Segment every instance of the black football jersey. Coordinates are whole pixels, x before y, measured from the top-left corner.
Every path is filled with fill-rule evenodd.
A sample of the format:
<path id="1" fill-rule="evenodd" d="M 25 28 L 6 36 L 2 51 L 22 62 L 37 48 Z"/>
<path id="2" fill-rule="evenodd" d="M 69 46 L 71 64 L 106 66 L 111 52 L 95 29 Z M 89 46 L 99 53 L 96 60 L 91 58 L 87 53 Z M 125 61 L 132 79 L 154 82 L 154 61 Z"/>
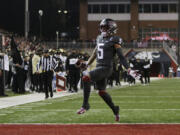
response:
<path id="1" fill-rule="evenodd" d="M 112 36 L 107 38 L 103 38 L 101 35 L 97 37 L 97 49 L 96 56 L 97 66 L 105 66 L 112 67 L 113 65 L 113 61 L 116 51 L 114 47 L 115 44 L 122 44 L 122 40 L 121 38 L 117 36 Z"/>

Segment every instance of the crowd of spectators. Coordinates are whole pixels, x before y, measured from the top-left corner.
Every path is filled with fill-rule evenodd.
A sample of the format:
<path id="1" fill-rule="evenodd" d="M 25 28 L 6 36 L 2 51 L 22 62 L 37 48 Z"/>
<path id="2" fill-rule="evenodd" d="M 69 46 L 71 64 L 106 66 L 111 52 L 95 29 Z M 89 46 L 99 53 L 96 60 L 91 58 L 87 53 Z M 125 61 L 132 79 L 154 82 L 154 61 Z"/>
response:
<path id="1" fill-rule="evenodd" d="M 15 63 L 12 56 L 12 45 L 11 47 L 12 41 L 11 43 L 12 38 L 10 37 L 6 37 L 4 46 L 3 47 L 0 52 L 2 57 L 0 60 L 1 71 L 5 70 L 6 74 L 6 75 L 0 77 L 3 80 L 2 78 L 5 78 L 5 81 L 3 82 L 4 86 L 2 87 L 10 88 L 15 93 L 23 93 L 28 90 L 39 92 L 47 92 L 46 87 L 48 87 L 48 89 L 53 89 L 52 81 L 56 73 L 61 72 L 65 72 L 67 80 L 67 88 L 69 88 L 69 83 L 71 88 L 72 83 L 71 82 L 75 80 L 70 79 L 68 75 L 70 74 L 69 69 L 67 65 L 66 59 L 71 55 L 73 54 L 76 59 L 88 57 L 88 53 L 82 52 L 79 50 L 72 50 L 66 49 L 68 50 L 60 49 L 54 49 L 47 45 L 46 42 L 39 41 L 35 38 L 27 40 L 25 38 L 17 36 L 14 36 L 13 38 L 17 46 L 18 52 L 19 53 L 21 57 L 23 62 L 21 63 Z M 43 81 L 48 79 L 51 78 L 48 83 L 50 85 L 46 86 L 46 83 L 42 82 Z M 4 67 L 8 67 L 7 69 L 3 68 Z M 9 59 L 5 60 L 5 57 Z M 45 75 L 47 79 L 44 79 Z M 47 94 L 45 98 L 48 98 Z M 52 63 L 52 59 L 53 61 L 55 63 Z M 53 96 L 51 92 L 51 97 Z M 41 67 L 37 66 L 41 65 Z M 4 95 L 3 93 L 2 96 Z"/>
<path id="2" fill-rule="evenodd" d="M 17 47 L 23 60 L 23 68 L 22 69 L 19 76 L 15 76 L 19 71 L 20 70 L 16 71 L 18 66 L 22 66 L 22 65 L 14 65 L 13 61 L 11 56 L 10 37 L 6 37 L 5 42 L 5 43 L 2 50 L 1 48 L 1 54 L 7 55 L 9 59 L 4 63 L 8 63 L 9 67 L 7 70 L 9 72 L 5 74 L 5 86 L 6 88 L 10 88 L 16 93 L 23 93 L 28 90 L 40 92 L 46 92 L 41 88 L 44 86 L 41 86 L 36 82 L 41 83 L 42 76 L 38 73 L 38 78 L 35 70 L 34 72 L 33 69 L 33 57 L 38 56 L 39 61 L 44 55 L 48 53 L 48 56 L 53 58 L 57 61 L 56 66 L 57 69 L 51 69 L 53 70 L 55 74 L 60 71 L 61 72 L 65 72 L 65 76 L 67 80 L 67 86 L 68 91 L 73 92 L 78 92 L 77 87 L 78 83 L 81 78 L 80 72 L 75 69 L 75 67 L 71 68 L 67 66 L 68 64 L 67 60 L 68 60 L 72 57 L 73 59 L 77 59 L 82 58 L 87 60 L 89 56 L 88 51 L 90 51 L 86 49 L 86 53 L 84 48 L 73 50 L 66 48 L 68 49 L 62 49 L 56 48 L 57 46 L 53 47 L 49 45 L 49 42 L 44 42 L 40 40 L 39 40 L 35 37 L 30 38 L 27 40 L 23 37 L 18 36 L 14 36 L 15 43 L 17 44 Z M 114 81 L 115 79 L 117 85 L 119 84 L 120 86 L 120 77 L 127 78 L 126 74 L 123 70 L 123 68 L 120 63 L 116 63 L 114 70 L 114 75 L 110 77 L 108 81 L 110 86 L 112 86 L 113 79 Z M 73 73 L 73 72 L 69 70 L 73 69 L 76 73 L 79 73 L 75 79 Z M 130 79 L 123 79 L 126 81 L 128 80 L 129 83 L 132 83 L 132 78 Z M 136 42 L 134 40 L 134 44 L 139 46 L 140 42 L 140 41 Z M 72 45 L 76 45 L 77 41 L 72 41 Z M 34 78 L 33 73 L 35 73 L 36 75 L 35 80 L 33 80 Z M 171 48 L 174 49 L 174 44 L 171 44 Z M 18 84 L 23 86 L 17 86 L 14 84 Z M 135 61 L 133 65 L 137 65 Z M 20 82 L 16 80 L 24 80 Z M 142 71 L 143 71 L 143 66 L 142 69 L 138 69 Z M 148 78 L 149 76 L 149 72 L 151 71 L 148 71 Z M 147 80 L 144 82 L 149 83 Z M 35 66 L 36 67 L 38 63 L 38 61 Z M 142 73 L 143 77 L 144 73 Z M 133 63 L 132 60 L 131 63 Z M 57 49 L 52 49 L 55 48 Z M 53 90 L 53 85 L 52 88 Z"/>

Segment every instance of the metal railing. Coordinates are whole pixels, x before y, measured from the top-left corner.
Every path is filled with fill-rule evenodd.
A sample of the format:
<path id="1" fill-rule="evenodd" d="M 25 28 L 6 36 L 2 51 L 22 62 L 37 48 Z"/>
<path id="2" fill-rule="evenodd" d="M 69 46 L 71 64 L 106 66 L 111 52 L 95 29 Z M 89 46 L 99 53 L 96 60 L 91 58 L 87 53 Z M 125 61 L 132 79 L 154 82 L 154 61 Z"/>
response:
<path id="1" fill-rule="evenodd" d="M 57 42 L 47 42 L 45 43 L 48 48 L 52 48 L 55 49 L 59 48 L 68 49 L 87 49 L 85 48 L 91 49 L 95 48 L 96 44 L 95 42 L 59 42 L 57 46 Z M 124 48 L 163 48 L 163 43 L 158 43 L 148 42 L 144 42 L 142 43 L 138 42 L 134 43 L 130 42 L 131 43 L 125 43 L 121 46 Z"/>
<path id="2" fill-rule="evenodd" d="M 125 43 L 124 42 L 123 47 L 128 48 L 163 48 L 163 43 L 149 42 L 134 42 L 136 43 L 131 42 L 129 43 Z"/>
<path id="3" fill-rule="evenodd" d="M 167 42 L 163 41 L 164 42 L 159 42 L 150 41 L 146 42 L 133 42 L 127 43 L 127 42 L 122 45 L 122 48 L 123 46 L 124 50 L 131 49 L 164 49 L 174 61 L 176 64 L 177 62 L 177 56 L 176 52 L 172 50 Z M 68 50 L 81 50 L 91 53 L 91 51 L 95 48 L 96 44 L 95 42 L 59 42 L 57 45 L 57 42 L 45 42 L 45 44 L 47 47 L 48 48 L 58 49 L 61 48 Z"/>
<path id="4" fill-rule="evenodd" d="M 171 49 L 173 48 L 170 48 L 168 44 L 165 42 L 163 42 L 163 47 L 165 50 L 175 62 L 177 65 L 177 56 L 176 52 Z"/>
<path id="5" fill-rule="evenodd" d="M 96 44 L 93 42 L 59 42 L 57 46 L 57 42 L 46 42 L 45 44 L 49 47 L 47 48 L 51 48 L 58 49 L 56 48 L 60 49 L 58 48 L 69 49 L 84 49 L 88 48 L 91 49 L 95 48 Z"/>

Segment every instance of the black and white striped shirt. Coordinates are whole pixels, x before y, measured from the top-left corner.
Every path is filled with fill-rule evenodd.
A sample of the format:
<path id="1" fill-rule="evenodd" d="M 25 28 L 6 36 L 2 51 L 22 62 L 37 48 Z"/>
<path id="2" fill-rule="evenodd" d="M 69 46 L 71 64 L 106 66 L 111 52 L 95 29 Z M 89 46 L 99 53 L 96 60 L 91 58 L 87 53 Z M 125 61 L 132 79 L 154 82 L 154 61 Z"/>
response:
<path id="1" fill-rule="evenodd" d="M 41 70 L 40 69 L 40 67 L 42 67 L 42 71 L 44 72 L 48 71 L 53 70 L 55 69 L 57 65 L 57 61 L 56 60 L 53 56 L 49 56 L 47 57 L 42 56 L 40 59 L 40 60 L 37 66 L 37 71 Z"/>

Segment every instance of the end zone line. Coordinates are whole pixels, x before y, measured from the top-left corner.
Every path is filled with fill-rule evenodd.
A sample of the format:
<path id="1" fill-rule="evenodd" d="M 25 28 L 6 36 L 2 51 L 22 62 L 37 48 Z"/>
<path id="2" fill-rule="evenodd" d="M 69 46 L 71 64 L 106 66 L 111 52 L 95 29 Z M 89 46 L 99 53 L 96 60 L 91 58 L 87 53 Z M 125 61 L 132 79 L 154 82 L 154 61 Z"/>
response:
<path id="1" fill-rule="evenodd" d="M 23 126 L 30 125 L 55 125 L 53 126 L 58 125 L 180 125 L 180 123 L 1 123 L 0 126 L 9 125 L 25 125 Z"/>

